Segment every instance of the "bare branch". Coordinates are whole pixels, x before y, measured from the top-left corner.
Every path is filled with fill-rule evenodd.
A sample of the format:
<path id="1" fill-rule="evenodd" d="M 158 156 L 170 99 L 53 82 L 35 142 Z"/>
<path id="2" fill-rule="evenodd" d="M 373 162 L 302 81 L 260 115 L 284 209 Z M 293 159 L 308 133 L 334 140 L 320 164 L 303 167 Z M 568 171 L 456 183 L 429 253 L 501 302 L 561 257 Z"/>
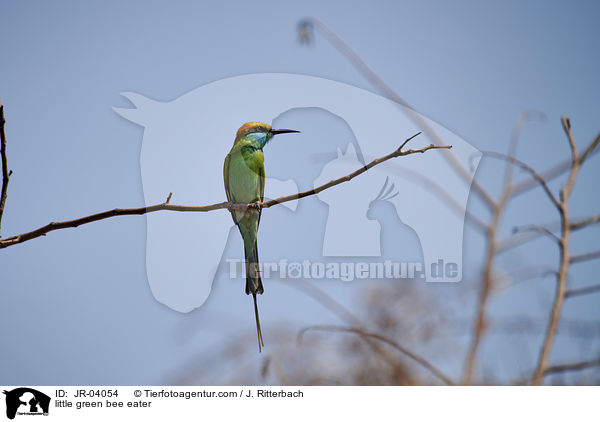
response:
<path id="1" fill-rule="evenodd" d="M 549 229 L 545 227 L 537 225 L 526 225 L 528 226 L 523 226 L 515 228 L 515 233 L 522 232 L 535 232 L 546 235 L 550 238 L 558 243 L 560 243 L 560 238 L 556 235 Z"/>
<path id="2" fill-rule="evenodd" d="M 543 171 L 539 172 L 541 178 L 548 182 L 558 177 L 569 170 L 571 165 L 571 160 L 569 159 L 558 163 Z M 512 193 L 513 197 L 517 196 L 534 188 L 539 185 L 537 179 L 530 179 L 528 178 L 524 180 L 517 183 L 513 186 Z"/>
<path id="3" fill-rule="evenodd" d="M 593 360 L 573 363 L 556 365 L 550 366 L 545 370 L 544 375 L 548 375 L 550 374 L 581 370 L 587 369 L 600 366 L 600 357 Z"/>
<path id="4" fill-rule="evenodd" d="M 7 192 L 9 180 L 12 173 L 13 172 L 8 170 L 7 157 L 6 147 L 5 122 L 4 111 L 4 107 L 0 102 L 0 157 L 1 161 L 2 181 L 2 187 L 0 193 L 0 229 L 7 196 Z"/>
<path id="5" fill-rule="evenodd" d="M 334 331 L 354 333 L 362 337 L 375 339 L 389 345 L 411 359 L 415 361 L 434 375 L 448 385 L 456 385 L 450 378 L 437 368 L 422 357 L 402 346 L 396 342 L 384 336 L 374 333 L 368 332 L 358 328 L 327 325 L 316 325 L 302 329 L 298 335 L 298 340 L 301 341 L 303 334 L 310 330 Z"/>
<path id="6" fill-rule="evenodd" d="M 579 157 L 579 161 L 582 165 L 586 159 L 598 150 L 596 150 L 598 144 L 600 144 L 600 135 L 599 133 L 596 137 Z"/>
<path id="7" fill-rule="evenodd" d="M 566 133 L 571 151 L 572 158 L 574 161 L 579 159 L 578 158 L 578 152 L 577 147 L 572 134 L 571 129 L 570 119 L 567 117 L 562 117 L 561 122 Z"/>
<path id="8" fill-rule="evenodd" d="M 494 266 L 498 251 L 497 233 L 499 228 L 502 215 L 511 197 L 514 166 L 511 160 L 506 160 L 505 171 L 501 197 L 492 208 L 492 216 L 486 231 L 487 239 L 487 250 L 483 273 L 482 284 L 477 305 L 476 317 L 471 341 L 466 358 L 463 379 L 463 383 L 468 385 L 472 383 L 479 349 L 486 330 L 487 320 L 487 309 L 494 282 Z M 509 145 L 507 157 L 511 159 L 515 157 L 523 126 L 535 116 L 540 116 L 533 113 L 522 113 L 513 131 Z"/>
<path id="9" fill-rule="evenodd" d="M 571 264 L 576 263 L 592 260 L 600 258 L 600 251 L 595 251 L 593 252 L 571 256 L 570 261 Z"/>
<path id="10" fill-rule="evenodd" d="M 549 188 L 545 179 L 531 167 L 525 163 L 513 157 L 501 153 L 490 151 L 483 152 L 484 156 L 501 159 L 510 162 L 516 166 L 527 172 L 541 185 L 547 195 L 555 206 L 555 207 L 560 208 L 560 204 L 553 193 Z"/>
<path id="11" fill-rule="evenodd" d="M 123 209 L 117 208 L 72 220 L 60 222 L 52 222 L 44 226 L 29 232 L 2 239 L 0 239 L 0 249 L 24 242 L 38 237 L 43 236 L 52 231 L 68 228 L 73 228 L 78 226 L 113 217 L 129 215 L 141 215 L 158 211 L 200 212 L 205 212 L 218 209 L 235 208 L 242 206 L 247 209 L 247 204 L 234 204 L 226 202 L 204 206 L 196 206 L 172 205 L 165 202 L 160 204 L 146 207 Z"/>
<path id="12" fill-rule="evenodd" d="M 488 225 L 487 234 L 487 249 L 485 262 L 483 271 L 482 284 L 478 299 L 475 323 L 473 327 L 473 334 L 466 358 L 463 379 L 463 384 L 470 385 L 473 379 L 478 352 L 486 329 L 486 322 L 487 318 L 486 311 L 492 289 L 493 280 L 494 264 L 497 254 L 497 245 L 496 238 L 502 214 L 507 203 L 510 198 L 510 179 L 506 177 L 502 195 L 498 203 L 494 206 L 490 224 Z"/>
<path id="13" fill-rule="evenodd" d="M 566 298 L 584 295 L 600 292 L 600 284 L 596 285 L 594 285 L 586 287 L 575 289 L 568 289 L 565 295 Z"/>
<path id="14" fill-rule="evenodd" d="M 506 287 L 512 287 L 520 284 L 525 282 L 529 280 L 541 278 L 544 279 L 551 275 L 557 276 L 557 271 L 546 266 L 539 266 L 534 265 L 530 266 L 525 266 L 514 271 L 509 272 L 505 275 L 499 278 L 499 281 L 506 281 L 510 280 L 510 284 Z"/>
<path id="15" fill-rule="evenodd" d="M 571 168 L 572 161 L 571 159 L 567 159 L 539 173 L 542 178 L 548 182 L 563 174 Z M 513 188 L 512 195 L 513 197 L 521 194 L 537 186 L 537 181 L 528 179 L 518 183 Z M 600 150 L 597 147 L 600 142 L 600 133 L 590 144 L 586 149 L 583 154 L 580 154 L 579 161 L 582 165 L 584 161 L 589 158 Z"/>
<path id="16" fill-rule="evenodd" d="M 314 29 L 318 30 L 336 49 L 348 59 L 355 68 L 387 98 L 407 108 L 406 113 L 421 130 L 437 145 L 443 145 L 444 143 L 440 138 L 435 131 L 420 114 L 413 110 L 411 106 L 366 64 L 355 51 L 336 34 L 324 24 L 316 18 L 310 17 L 301 20 L 298 24 L 299 36 L 302 41 L 309 42 L 311 36 L 310 31 Z M 495 205 L 493 198 L 487 192 L 475 179 L 471 180 L 471 175 L 461 164 L 453 153 L 449 151 L 445 151 L 443 155 L 454 170 L 466 183 L 470 182 L 472 191 L 475 192 L 488 208 L 492 209 Z"/>
<path id="17" fill-rule="evenodd" d="M 465 221 L 477 229 L 482 232 L 486 232 L 488 228 L 486 224 L 453 198 L 439 183 L 426 176 L 421 173 L 404 166 L 395 164 L 387 168 L 388 171 L 399 175 L 406 180 L 411 179 L 416 183 L 428 190 L 438 199 L 446 204 L 451 211 L 455 213 L 460 217 L 464 217 Z"/>
<path id="18" fill-rule="evenodd" d="M 512 157 L 516 157 L 517 148 L 519 143 L 524 126 L 529 122 L 535 119 L 545 121 L 546 117 L 543 112 L 527 111 L 526 112 L 522 112 L 512 132 L 508 150 L 508 156 Z M 504 182 L 504 186 L 512 185 L 513 167 L 508 160 L 506 164 Z"/>
<path id="19" fill-rule="evenodd" d="M 529 231 L 527 232 L 519 231 L 498 242 L 498 253 L 504 252 L 540 237 L 542 233 L 538 231 L 538 232 Z"/>
<path id="20" fill-rule="evenodd" d="M 402 151 L 400 148 L 393 152 L 383 157 L 374 160 L 355 171 L 347 175 L 331 181 L 313 189 L 267 201 L 260 204 L 261 208 L 268 208 L 275 205 L 293 200 L 300 199 L 304 197 L 320 193 L 324 190 L 342 183 L 347 182 L 359 175 L 365 172 L 376 165 L 380 164 L 390 159 L 402 156 L 418 153 L 423 153 L 431 149 L 449 149 L 452 147 L 443 145 L 441 146 L 431 144 L 427 146 L 419 149 L 413 149 Z M 418 135 L 418 133 L 409 139 L 409 140 Z"/>
<path id="21" fill-rule="evenodd" d="M 309 296 L 321 304 L 325 308 L 332 312 L 349 324 L 362 329 L 363 324 L 360 319 L 349 310 L 314 284 L 307 281 L 295 280 L 295 282 L 285 284 L 298 290 Z M 366 338 L 365 341 L 387 362 L 393 367 L 397 369 L 402 366 L 382 347 L 380 343 L 373 339 Z"/>
<path id="22" fill-rule="evenodd" d="M 592 360 L 564 364 L 560 364 L 547 367 L 544 372 L 543 377 L 554 374 L 575 371 L 579 371 L 596 367 L 600 367 L 600 357 Z M 523 385 L 527 384 L 528 380 L 526 378 L 522 378 L 512 383 L 515 385 Z"/>
<path id="23" fill-rule="evenodd" d="M 571 227 L 569 219 L 569 199 L 582 163 L 578 157 L 577 147 L 574 142 L 571 131 L 570 123 L 568 118 L 564 117 L 561 120 L 570 145 L 572 156 L 572 162 L 567 182 L 560 192 L 560 202 L 556 205 L 560 215 L 561 225 L 561 236 L 559 244 L 559 249 L 560 261 L 554 300 L 550 315 L 548 326 L 540 352 L 536 369 L 532 377 L 532 384 L 536 385 L 540 385 L 542 381 L 548 365 L 548 361 L 560 319 L 562 309 L 567 292 L 568 272 L 571 262 L 569 246 L 571 231 Z"/>
<path id="24" fill-rule="evenodd" d="M 376 159 L 352 173 L 331 181 L 313 189 L 264 202 L 247 204 L 224 202 L 203 206 L 174 205 L 169 203 L 171 194 L 167 198 L 166 202 L 146 207 L 123 209 L 118 208 L 68 221 L 58 222 L 53 222 L 32 231 L 3 239 L 0 239 L 0 249 L 24 242 L 45 235 L 49 232 L 67 228 L 71 228 L 112 217 L 130 215 L 140 215 L 160 211 L 199 212 L 206 212 L 220 209 L 237 210 L 245 210 L 249 208 L 267 208 L 282 203 L 302 198 L 319 193 L 326 189 L 351 180 L 375 166 L 393 158 L 419 153 L 424 153 L 431 149 L 450 149 L 451 145 L 444 146 L 431 145 L 420 148 L 405 150 L 398 149 L 383 157 Z M 416 137 L 419 133 L 409 137 L 407 141 Z M 407 145 L 405 141 L 402 145 Z"/>
<path id="25" fill-rule="evenodd" d="M 538 238 L 543 233 L 541 230 L 537 231 L 531 231 L 515 230 L 513 235 L 499 242 L 498 253 L 503 252 Z M 600 223 L 600 214 L 594 216 L 570 221 L 570 231 L 576 231 L 594 224 Z M 551 232 L 556 236 L 553 232 L 560 229 L 560 222 L 545 223 L 541 227 Z"/>
<path id="26" fill-rule="evenodd" d="M 579 220 L 572 222 L 571 221 L 570 227 L 572 231 L 575 231 L 580 229 L 600 222 L 600 214 L 596 215 L 588 218 Z"/>

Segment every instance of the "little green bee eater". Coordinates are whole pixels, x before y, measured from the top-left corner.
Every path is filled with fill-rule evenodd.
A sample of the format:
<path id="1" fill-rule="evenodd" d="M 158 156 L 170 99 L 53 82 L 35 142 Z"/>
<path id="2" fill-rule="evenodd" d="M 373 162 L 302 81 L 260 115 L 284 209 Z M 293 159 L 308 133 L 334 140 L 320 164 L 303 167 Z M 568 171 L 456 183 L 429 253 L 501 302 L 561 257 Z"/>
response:
<path id="1" fill-rule="evenodd" d="M 296 133 L 300 131 L 285 129 L 274 129 L 268 124 L 257 122 L 249 122 L 241 126 L 238 130 L 232 147 L 224 162 L 224 182 L 227 199 L 231 202 L 249 204 L 263 201 L 264 195 L 265 177 L 263 147 L 271 140 L 274 135 L 286 133 Z M 244 245 L 246 269 L 246 283 L 245 292 L 253 296 L 259 351 L 264 345 L 259 318 L 256 295 L 264 292 L 260 274 L 257 241 L 257 235 L 261 214 L 261 208 L 254 207 L 246 210 L 231 210 L 234 223 L 238 226 Z"/>

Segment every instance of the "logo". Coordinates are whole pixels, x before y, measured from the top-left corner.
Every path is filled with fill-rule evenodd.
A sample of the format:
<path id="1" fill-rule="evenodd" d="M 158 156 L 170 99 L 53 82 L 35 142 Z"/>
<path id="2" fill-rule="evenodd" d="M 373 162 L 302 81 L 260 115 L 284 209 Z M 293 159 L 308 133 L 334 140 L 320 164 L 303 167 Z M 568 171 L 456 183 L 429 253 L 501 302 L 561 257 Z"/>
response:
<path id="1" fill-rule="evenodd" d="M 263 211 L 258 243 L 261 262 L 274 264 L 284 260 L 295 263 L 310 262 L 320 275 L 320 268 L 353 266 L 352 278 L 360 278 L 365 264 L 386 268 L 384 263 L 417 263 L 418 279 L 429 282 L 459 282 L 462 278 L 462 246 L 466 206 L 472 181 L 481 155 L 478 150 L 450 130 L 413 110 L 374 93 L 343 83 L 306 75 L 265 73 L 238 76 L 216 81 L 195 89 L 169 102 L 156 101 L 134 92 L 121 93 L 135 108 L 113 108 L 119 115 L 145 128 L 139 157 L 145 205 L 161 204 L 172 191 L 172 204 L 205 205 L 224 201 L 223 160 L 231 147 L 237 129 L 244 122 L 261 121 L 299 130 L 303 133 L 293 138 L 272 140 L 265 148 L 265 200 L 308 190 L 354 171 L 371 161 L 397 149 L 404 140 L 418 132 L 423 132 L 405 147 L 418 148 L 437 142 L 430 134 L 434 133 L 443 144 L 452 145 L 452 151 L 436 150 L 389 160 L 350 181 L 297 201 L 288 202 Z M 180 312 L 190 312 L 208 299 L 214 279 L 227 275 L 230 259 L 240 259 L 241 240 L 226 209 L 203 213 L 164 212 L 147 214 L 146 272 L 153 295 L 160 302 Z M 426 121 L 428 131 L 418 124 Z M 299 274 L 295 265 L 290 273 Z"/>
<path id="2" fill-rule="evenodd" d="M 8 391 L 4 390 L 3 392 L 6 396 L 6 414 L 9 419 L 14 419 L 16 415 L 48 415 L 51 398 L 47 395 L 35 389 L 25 387 L 21 387 Z"/>

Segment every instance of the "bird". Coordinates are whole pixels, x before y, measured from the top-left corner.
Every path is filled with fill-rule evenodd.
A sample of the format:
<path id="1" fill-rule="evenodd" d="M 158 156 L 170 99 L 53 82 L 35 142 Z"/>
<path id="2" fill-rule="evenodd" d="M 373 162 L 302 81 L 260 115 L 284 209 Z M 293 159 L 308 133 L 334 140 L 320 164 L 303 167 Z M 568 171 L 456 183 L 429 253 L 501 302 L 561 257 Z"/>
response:
<path id="1" fill-rule="evenodd" d="M 264 200 L 265 177 L 263 148 L 275 135 L 289 133 L 299 133 L 299 131 L 290 129 L 273 129 L 269 124 L 258 122 L 249 122 L 244 124 L 238 129 L 232 148 L 225 158 L 223 171 L 224 183 L 227 200 L 231 203 L 255 204 Z M 253 206 L 244 210 L 230 209 L 233 220 L 240 232 L 243 240 L 245 256 L 246 274 L 245 294 L 253 296 L 259 353 L 264 345 L 260 323 L 256 294 L 263 294 L 264 290 L 260 274 L 257 241 L 258 228 L 261 216 L 261 207 Z"/>

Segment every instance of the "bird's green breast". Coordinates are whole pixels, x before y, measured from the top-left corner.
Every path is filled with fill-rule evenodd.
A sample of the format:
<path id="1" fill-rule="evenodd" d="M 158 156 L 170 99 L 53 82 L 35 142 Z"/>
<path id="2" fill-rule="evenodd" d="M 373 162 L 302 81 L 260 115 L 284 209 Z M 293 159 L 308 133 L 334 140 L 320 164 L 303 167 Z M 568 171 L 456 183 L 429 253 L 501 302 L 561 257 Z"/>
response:
<path id="1" fill-rule="evenodd" d="M 228 173 L 227 177 L 228 181 L 226 188 L 229 196 L 233 201 L 247 203 L 262 201 L 264 192 L 264 156 L 262 150 L 246 145 L 237 146 L 236 144 L 229 154 Z"/>

